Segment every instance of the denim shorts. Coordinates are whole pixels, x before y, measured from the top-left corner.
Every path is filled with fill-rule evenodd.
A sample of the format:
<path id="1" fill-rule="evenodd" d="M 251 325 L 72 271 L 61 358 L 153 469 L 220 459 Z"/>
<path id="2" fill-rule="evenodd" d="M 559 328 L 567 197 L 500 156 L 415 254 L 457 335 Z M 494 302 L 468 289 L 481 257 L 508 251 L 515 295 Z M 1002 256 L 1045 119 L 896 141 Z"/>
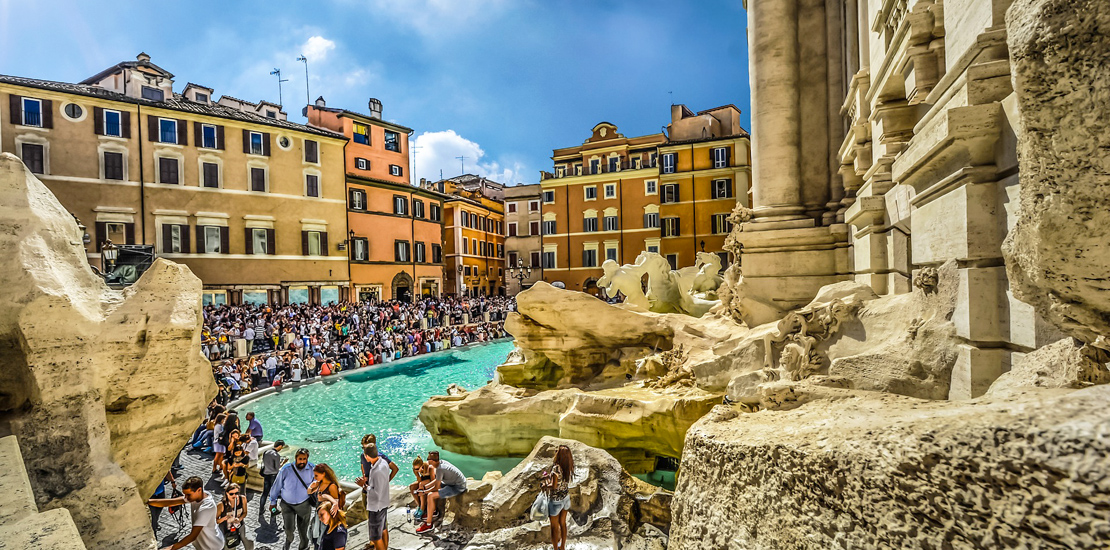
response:
<path id="1" fill-rule="evenodd" d="M 565 510 L 569 510 L 570 501 L 569 496 L 560 500 L 550 500 L 548 504 L 548 516 L 553 517 L 558 515 Z"/>
<path id="2" fill-rule="evenodd" d="M 439 490 L 439 494 L 440 498 L 451 498 L 463 493 L 467 490 L 465 486 L 447 485 L 442 485 Z"/>

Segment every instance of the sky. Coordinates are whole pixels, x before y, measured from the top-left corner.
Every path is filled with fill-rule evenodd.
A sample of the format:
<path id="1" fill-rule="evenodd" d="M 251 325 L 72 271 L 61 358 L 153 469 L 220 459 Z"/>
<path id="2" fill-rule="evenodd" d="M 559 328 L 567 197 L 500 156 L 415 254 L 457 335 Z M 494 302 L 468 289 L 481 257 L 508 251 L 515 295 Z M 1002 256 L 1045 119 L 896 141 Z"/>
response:
<path id="1" fill-rule="evenodd" d="M 750 130 L 746 19 L 741 0 L 364 0 L 135 2 L 128 0 L 0 0 L 0 73 L 74 83 L 145 50 L 153 62 L 175 75 L 175 90 L 180 92 L 189 81 L 215 89 L 216 94 L 251 100 L 280 100 L 275 67 L 282 70 L 282 101 L 291 121 L 304 122 L 300 109 L 306 104 L 305 66 L 297 57 L 307 57 L 309 99 L 324 96 L 328 106 L 366 113 L 371 96 L 383 101 L 383 118 L 414 129 L 415 179 L 476 173 L 507 184 L 537 183 L 540 170 L 551 170 L 552 149 L 580 145 L 599 121 L 612 122 L 627 137 L 656 133 L 669 122 L 671 103 L 681 103 L 696 111 L 732 103 L 741 109 L 742 125 Z"/>

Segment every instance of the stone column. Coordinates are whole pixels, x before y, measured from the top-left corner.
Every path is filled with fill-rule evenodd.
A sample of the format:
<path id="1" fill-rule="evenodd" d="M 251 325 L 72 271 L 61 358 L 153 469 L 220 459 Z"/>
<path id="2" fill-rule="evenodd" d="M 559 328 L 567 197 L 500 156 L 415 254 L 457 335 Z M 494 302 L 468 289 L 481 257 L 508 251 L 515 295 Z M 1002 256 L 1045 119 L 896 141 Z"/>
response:
<path id="1" fill-rule="evenodd" d="M 752 115 L 752 166 L 754 186 L 753 195 L 755 222 L 778 221 L 800 218 L 804 208 L 801 203 L 801 156 L 799 143 L 801 122 L 798 106 L 799 80 L 798 8 L 797 0 L 757 0 L 748 3 Z"/>

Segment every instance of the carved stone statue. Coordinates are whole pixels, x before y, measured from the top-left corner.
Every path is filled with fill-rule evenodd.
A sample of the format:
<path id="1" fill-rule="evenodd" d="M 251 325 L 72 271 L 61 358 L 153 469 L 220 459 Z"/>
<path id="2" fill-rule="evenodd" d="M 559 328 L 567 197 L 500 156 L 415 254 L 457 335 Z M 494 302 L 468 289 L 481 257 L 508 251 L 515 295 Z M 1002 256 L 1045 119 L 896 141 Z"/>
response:
<path id="1" fill-rule="evenodd" d="M 619 292 L 625 297 L 625 302 L 645 309 L 651 308 L 649 302 L 643 291 L 641 283 L 642 271 L 638 270 L 636 266 L 620 266 L 615 260 L 606 260 L 602 265 L 604 276 L 597 281 L 598 286 L 606 290 L 607 295 L 612 296 Z"/>
<path id="2" fill-rule="evenodd" d="M 615 295 L 618 291 L 626 297 L 626 302 L 659 313 L 680 313 L 700 317 L 718 303 L 714 300 L 707 300 L 703 297 L 715 296 L 713 292 L 720 284 L 720 259 L 716 255 L 703 253 L 698 255 L 698 264 L 680 271 L 671 270 L 668 261 L 657 253 L 644 252 L 637 256 L 635 263 L 622 266 L 611 260 L 607 260 L 601 265 L 605 275 L 597 281 L 598 286 L 605 289 L 608 295 Z M 641 280 L 647 274 L 647 293 L 643 292 Z M 701 290 L 702 298 L 691 293 L 695 286 Z"/>

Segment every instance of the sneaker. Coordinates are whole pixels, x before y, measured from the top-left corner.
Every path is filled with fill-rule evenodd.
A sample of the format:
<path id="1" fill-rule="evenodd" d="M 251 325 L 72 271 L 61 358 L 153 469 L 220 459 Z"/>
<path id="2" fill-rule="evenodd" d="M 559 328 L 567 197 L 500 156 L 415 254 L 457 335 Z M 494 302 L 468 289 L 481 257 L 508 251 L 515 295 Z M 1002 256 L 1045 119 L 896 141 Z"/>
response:
<path id="1" fill-rule="evenodd" d="M 422 534 L 433 530 L 434 528 L 430 523 L 424 523 L 414 531 L 418 534 Z"/>
<path id="2" fill-rule="evenodd" d="M 422 518 L 425 516 L 426 512 L 422 509 L 416 509 L 418 510 L 414 513 L 414 517 L 418 518 Z"/>

